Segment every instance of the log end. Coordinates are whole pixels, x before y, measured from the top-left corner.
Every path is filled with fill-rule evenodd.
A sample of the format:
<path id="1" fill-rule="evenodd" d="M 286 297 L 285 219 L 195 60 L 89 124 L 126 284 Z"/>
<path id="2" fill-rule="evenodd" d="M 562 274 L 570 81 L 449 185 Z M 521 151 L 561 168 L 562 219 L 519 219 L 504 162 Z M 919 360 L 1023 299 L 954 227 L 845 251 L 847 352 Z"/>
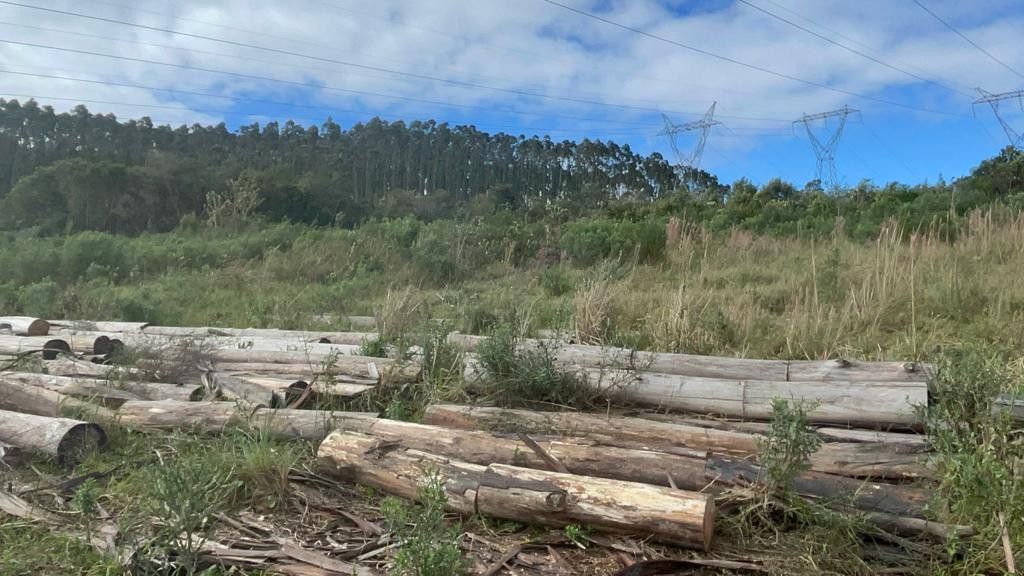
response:
<path id="1" fill-rule="evenodd" d="M 81 423 L 72 427 L 60 440 L 57 450 L 57 461 L 60 466 L 73 466 L 78 464 L 85 456 L 104 447 L 107 442 L 107 436 L 104 430 L 98 425 L 91 423 Z"/>
<path id="2" fill-rule="evenodd" d="M 44 360 L 53 360 L 63 353 L 71 353 L 71 348 L 67 341 L 60 339 L 51 339 L 46 342 L 43 347 L 42 356 Z"/>

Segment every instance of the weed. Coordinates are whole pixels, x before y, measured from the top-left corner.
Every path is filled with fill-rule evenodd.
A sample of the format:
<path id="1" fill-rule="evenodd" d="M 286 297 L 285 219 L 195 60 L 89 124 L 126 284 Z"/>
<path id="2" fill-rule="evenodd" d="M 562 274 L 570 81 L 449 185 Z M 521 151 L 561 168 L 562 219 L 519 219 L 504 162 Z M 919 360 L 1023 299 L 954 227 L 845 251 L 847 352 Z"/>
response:
<path id="1" fill-rule="evenodd" d="M 780 398 L 773 398 L 771 424 L 768 433 L 758 439 L 758 456 L 763 474 L 767 493 L 788 496 L 794 478 L 810 467 L 808 458 L 820 447 L 821 439 L 808 425 L 807 413 L 811 408 L 800 402 L 793 402 Z"/>
<path id="2" fill-rule="evenodd" d="M 589 528 L 575 523 L 570 523 L 565 526 L 563 530 L 564 533 L 567 538 L 581 548 L 586 548 L 589 542 L 591 531 Z"/>
<path id="3" fill-rule="evenodd" d="M 394 557 L 392 573 L 401 576 L 452 576 L 466 573 L 465 563 L 457 543 L 462 528 L 457 524 L 452 525 L 445 522 L 444 513 L 447 500 L 444 480 L 433 470 L 427 474 L 424 482 L 417 491 L 418 506 L 409 504 L 397 498 L 389 497 L 383 500 L 381 506 L 389 528 L 397 538 L 400 546 Z"/>

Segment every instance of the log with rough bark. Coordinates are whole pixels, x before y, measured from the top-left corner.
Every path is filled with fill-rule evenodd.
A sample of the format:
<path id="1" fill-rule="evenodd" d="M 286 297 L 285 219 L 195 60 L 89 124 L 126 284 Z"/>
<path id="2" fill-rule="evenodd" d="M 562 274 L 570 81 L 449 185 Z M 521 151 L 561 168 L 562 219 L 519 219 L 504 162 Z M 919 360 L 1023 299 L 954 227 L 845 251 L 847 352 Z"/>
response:
<path id="1" fill-rule="evenodd" d="M 95 450 L 103 447 L 106 442 L 106 435 L 103 429 L 98 425 L 70 419 L 42 416 L 0 410 L 0 441 L 23 449 L 45 453 L 56 458 L 57 462 L 62 465 L 75 465 L 82 457 Z"/>
<path id="2" fill-rule="evenodd" d="M 52 359 L 64 353 L 70 352 L 71 348 L 66 340 L 44 336 L 22 337 L 6 335 L 0 337 L 0 354 L 11 355 L 21 355 L 33 352 L 41 352 L 44 359 Z"/>
<path id="3" fill-rule="evenodd" d="M 13 334 L 19 336 L 45 336 L 49 334 L 50 326 L 48 322 L 39 318 L 18 316 L 8 316 L 4 317 L 0 317 L 0 331 L 8 331 Z"/>
<path id="4" fill-rule="evenodd" d="M 962 525 L 947 524 L 916 518 L 903 517 L 879 512 L 869 512 L 864 515 L 865 520 L 885 531 L 901 536 L 912 537 L 923 536 L 941 542 L 947 542 L 951 539 L 955 540 L 970 537 L 976 533 L 973 527 Z"/>
<path id="5" fill-rule="evenodd" d="M 208 433 L 217 433 L 231 426 L 250 426 L 280 437 L 319 441 L 335 428 L 346 426 L 348 422 L 375 418 L 377 414 L 313 410 L 273 409 L 244 402 L 189 402 L 167 401 L 134 401 L 123 404 L 115 414 L 120 423 L 128 427 L 143 430 L 168 430 L 189 428 Z"/>
<path id="6" fill-rule="evenodd" d="M 923 518 L 926 506 L 931 497 L 931 491 L 912 486 L 875 483 L 811 471 L 799 474 L 793 481 L 792 488 L 799 495 L 820 500 L 830 505 L 851 507 L 866 511 L 886 513 L 904 517 Z M 708 458 L 706 472 L 711 489 L 733 486 L 763 485 L 767 480 L 760 467 L 749 461 L 738 458 L 712 455 Z"/>
<path id="7" fill-rule="evenodd" d="M 464 514 L 481 513 L 495 517 L 557 527 L 577 522 L 596 529 L 621 533 L 650 534 L 660 540 L 691 548 L 708 549 L 712 540 L 715 515 L 714 500 L 700 493 L 643 484 L 553 472 L 540 471 L 499 464 L 482 466 L 445 458 L 358 433 L 337 431 L 331 434 L 320 445 L 318 456 L 327 468 L 356 482 L 407 498 L 415 498 L 418 488 L 430 474 L 436 474 L 444 485 L 448 509 Z"/>
<path id="8" fill-rule="evenodd" d="M 0 373 L 0 378 L 42 387 L 72 396 L 87 397 L 94 395 L 99 398 L 124 401 L 133 400 L 172 400 L 193 401 L 202 399 L 205 391 L 201 385 L 182 385 L 145 382 L 115 378 L 96 378 L 64 376 L 45 374 L 16 372 Z"/>
<path id="9" fill-rule="evenodd" d="M 604 446 L 578 438 L 539 436 L 532 437 L 544 452 L 562 464 L 569 473 L 585 476 L 590 476 L 668 486 L 669 476 L 681 488 L 697 490 L 706 486 L 704 455 L 685 456 L 655 451 Z M 386 442 L 397 442 L 406 447 L 474 464 L 505 464 L 534 469 L 552 469 L 549 463 L 517 436 L 462 430 L 384 419 L 343 422 L 339 429 L 367 434 Z"/>
<path id="10" fill-rule="evenodd" d="M 611 399 L 626 403 L 747 419 L 770 419 L 773 398 L 782 398 L 809 403 L 808 419 L 813 422 L 885 426 L 897 425 L 911 426 L 919 422 L 915 406 L 927 405 L 928 397 L 927 383 L 923 381 L 881 382 L 730 380 L 656 373 L 582 368 L 578 372 L 594 389 Z M 487 377 L 485 370 L 476 361 L 466 361 L 465 378 L 471 385 Z"/>
<path id="11" fill-rule="evenodd" d="M 115 408 L 130 400 L 141 400 L 138 396 L 128 391 L 111 387 L 105 381 L 71 378 L 32 373 L 0 373 L 0 380 L 29 385 L 60 393 L 72 397 L 88 400 L 109 408 Z"/>
<path id="12" fill-rule="evenodd" d="M 526 349 L 546 346 L 559 362 L 566 365 L 590 368 L 620 369 L 699 377 L 736 380 L 812 381 L 926 381 L 930 366 L 909 362 L 878 362 L 835 360 L 765 360 L 649 352 L 622 348 L 568 344 L 555 340 L 523 339 L 519 345 Z M 449 336 L 449 341 L 467 352 L 474 352 L 485 337 L 454 333 Z"/>
<path id="13" fill-rule="evenodd" d="M 449 405 L 431 405 L 425 410 L 424 423 L 467 430 L 517 431 L 538 434 L 585 437 L 598 444 L 631 448 L 642 448 L 678 454 L 680 449 L 701 450 L 740 456 L 756 455 L 758 448 L 758 435 L 685 424 L 656 421 L 643 418 L 620 417 L 570 412 L 549 412 Z M 839 443 L 825 443 L 810 459 L 812 470 L 854 477 L 869 477 L 883 479 L 931 477 L 926 465 L 925 444 L 843 442 Z"/>
<path id="14" fill-rule="evenodd" d="M 57 417 L 66 414 L 73 414 L 77 416 L 108 420 L 113 418 L 113 412 L 101 406 L 74 398 L 54 391 L 7 379 L 0 378 L 0 410 L 14 411 L 43 416 Z"/>

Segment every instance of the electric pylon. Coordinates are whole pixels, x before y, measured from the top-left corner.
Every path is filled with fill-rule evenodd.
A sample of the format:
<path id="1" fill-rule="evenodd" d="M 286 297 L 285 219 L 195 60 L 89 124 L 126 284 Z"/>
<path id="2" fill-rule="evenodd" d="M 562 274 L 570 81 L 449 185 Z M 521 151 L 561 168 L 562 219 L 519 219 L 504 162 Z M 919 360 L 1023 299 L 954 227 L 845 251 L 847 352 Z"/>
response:
<path id="1" fill-rule="evenodd" d="M 798 124 L 803 124 L 816 156 L 816 176 L 826 189 L 834 189 L 839 185 L 835 162 L 835 153 L 848 117 L 852 114 L 859 114 L 859 110 L 853 109 L 845 106 L 841 109 L 815 114 L 805 114 L 793 123 L 794 127 Z M 816 136 L 812 128 L 813 124 L 820 121 L 827 127 L 828 121 L 833 118 L 838 118 L 838 124 L 833 130 L 830 137 L 824 142 Z"/>
<path id="2" fill-rule="evenodd" d="M 668 136 L 671 147 L 679 165 L 696 169 L 700 163 L 710 129 L 722 123 L 714 119 L 714 113 L 717 102 L 713 102 L 704 116 L 699 120 L 680 125 L 674 124 L 664 113 L 665 130 L 661 133 Z M 692 151 L 684 155 L 679 148 L 677 141 L 678 133 L 699 131 L 698 139 Z"/>
<path id="3" fill-rule="evenodd" d="M 1013 128 L 1000 112 L 999 105 L 1002 102 L 1014 100 L 1018 101 L 1018 106 L 1024 111 L 1024 90 L 1019 90 L 997 94 L 990 93 L 980 88 L 975 88 L 980 96 L 972 105 L 972 110 L 976 105 L 986 103 L 990 105 L 994 114 L 1003 128 L 1010 142 L 1011 146 L 1018 148 L 1024 138 L 1024 134 Z"/>

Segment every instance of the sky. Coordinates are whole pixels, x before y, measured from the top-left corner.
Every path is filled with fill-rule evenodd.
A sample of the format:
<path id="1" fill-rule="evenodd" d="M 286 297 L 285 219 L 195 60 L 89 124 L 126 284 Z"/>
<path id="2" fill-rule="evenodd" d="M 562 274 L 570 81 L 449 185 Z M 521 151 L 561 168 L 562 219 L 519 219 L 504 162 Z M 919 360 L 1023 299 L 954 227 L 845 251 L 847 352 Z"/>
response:
<path id="1" fill-rule="evenodd" d="M 710 128 L 700 166 L 728 183 L 743 176 L 759 183 L 778 176 L 800 185 L 816 177 L 816 159 L 806 127 L 822 142 L 831 138 L 839 119 L 794 124 L 802 115 L 851 108 L 834 156 L 840 184 L 935 181 L 956 178 L 1010 143 L 988 104 L 973 106 L 977 86 L 997 94 L 1024 88 L 1024 2 L 1009 0 L 793 0 L 558 0 L 561 6 L 545 0 L 13 0 L 0 0 L 0 97 L 35 100 L 63 112 L 82 102 L 93 112 L 114 113 L 120 120 L 148 116 L 160 124 L 226 123 L 228 127 L 273 120 L 319 125 L 329 116 L 345 127 L 376 116 L 389 120 L 433 120 L 475 125 L 481 130 L 567 139 L 610 139 L 643 153 L 658 152 L 674 160 L 662 117 L 678 125 L 700 120 L 714 102 L 718 124 Z M 1000 112 L 1019 131 L 1024 129 L 1024 113 L 1015 99 L 1001 103 Z M 686 155 L 695 147 L 699 131 L 678 134 L 678 149 Z M 926 9 L 968 38 L 959 36 Z"/>

